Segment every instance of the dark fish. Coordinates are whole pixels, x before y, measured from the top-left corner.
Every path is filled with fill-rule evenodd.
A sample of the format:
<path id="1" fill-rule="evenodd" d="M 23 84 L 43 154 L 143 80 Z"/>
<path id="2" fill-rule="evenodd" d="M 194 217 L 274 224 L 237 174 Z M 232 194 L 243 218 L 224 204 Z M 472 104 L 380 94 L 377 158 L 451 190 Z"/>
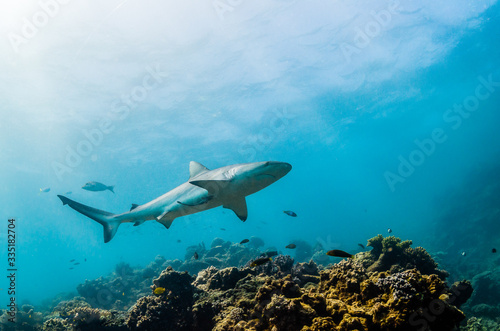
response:
<path id="1" fill-rule="evenodd" d="M 291 249 L 295 249 L 296 247 L 296 245 L 292 243 L 292 244 L 287 245 L 285 248 Z"/>
<path id="2" fill-rule="evenodd" d="M 279 253 L 276 251 L 268 251 L 270 252 L 265 252 L 260 255 L 262 257 L 272 257 L 277 255 Z"/>
<path id="3" fill-rule="evenodd" d="M 75 268 L 73 267 L 68 268 L 71 270 Z"/>
<path id="4" fill-rule="evenodd" d="M 241 241 L 240 244 L 244 244 L 249 242 L 249 239 L 245 239 Z"/>
<path id="5" fill-rule="evenodd" d="M 181 240 L 179 239 L 178 238 L 177 243 L 181 243 Z"/>
<path id="6" fill-rule="evenodd" d="M 497 251 L 494 247 L 492 250 L 492 253 L 496 253 Z"/>
<path id="7" fill-rule="evenodd" d="M 220 230 L 225 231 L 227 230 L 224 228 L 220 228 Z"/>
<path id="8" fill-rule="evenodd" d="M 77 259 L 73 259 L 68 262 L 73 262 Z"/>
<path id="9" fill-rule="evenodd" d="M 81 188 L 89 191 L 93 191 L 95 192 L 109 190 L 114 193 L 114 186 L 108 186 L 104 184 L 97 182 L 93 181 L 85 184 L 85 185 Z"/>
<path id="10" fill-rule="evenodd" d="M 85 258 L 84 261 L 85 262 L 88 260 Z"/>
<path id="11" fill-rule="evenodd" d="M 74 265 L 79 265 L 81 263 L 79 262 L 75 262 Z"/>
<path id="12" fill-rule="evenodd" d="M 199 256 L 197 252 L 196 251 L 193 255 L 193 258 L 196 260 L 198 260 Z"/>
<path id="13" fill-rule="evenodd" d="M 365 249 L 364 245 L 363 245 L 359 243 L 358 242 L 358 246 L 362 248 L 364 250 Z"/>
<path id="14" fill-rule="evenodd" d="M 388 233 L 392 233 L 392 229 L 388 228 L 387 232 L 388 230 Z"/>
<path id="15" fill-rule="evenodd" d="M 273 260 L 269 257 L 261 257 L 263 258 L 259 258 L 251 262 L 250 266 L 253 267 L 259 266 Z"/>
<path id="16" fill-rule="evenodd" d="M 326 255 L 327 255 L 335 257 L 350 258 L 352 258 L 353 255 L 341 250 L 331 250 L 326 253 Z"/>
<path id="17" fill-rule="evenodd" d="M 293 217 L 297 217 L 297 214 L 295 212 L 291 211 L 285 211 L 283 212 L 289 216 Z"/>

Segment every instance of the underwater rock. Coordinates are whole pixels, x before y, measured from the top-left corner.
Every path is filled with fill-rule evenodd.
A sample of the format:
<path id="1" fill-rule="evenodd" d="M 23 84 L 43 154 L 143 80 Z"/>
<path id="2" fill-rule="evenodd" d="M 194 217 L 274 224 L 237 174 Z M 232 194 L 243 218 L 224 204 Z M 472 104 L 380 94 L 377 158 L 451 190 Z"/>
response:
<path id="1" fill-rule="evenodd" d="M 165 288 L 164 292 L 157 296 L 149 296 L 141 298 L 137 302 L 131 309 L 126 323 L 129 328 L 133 330 L 189 330 L 193 319 L 192 315 L 193 296 L 192 277 L 186 272 L 178 273 L 170 267 L 160 273 L 159 277 L 153 280 L 152 291 L 158 288 Z"/>
<path id="2" fill-rule="evenodd" d="M 450 288 L 449 302 L 456 306 L 459 309 L 463 304 L 467 302 L 471 296 L 473 292 L 473 288 L 470 281 L 464 280 L 455 282 Z"/>
<path id="3" fill-rule="evenodd" d="M 306 263 L 304 262 L 293 265 L 291 270 L 291 274 L 295 282 L 301 286 L 302 286 L 308 283 L 315 283 L 315 284 L 319 283 L 319 269 L 316 263 L 312 259 Z"/>
<path id="4" fill-rule="evenodd" d="M 247 245 L 247 246 L 252 248 L 257 249 L 264 246 L 265 244 L 265 242 L 261 238 L 254 236 L 253 236 L 248 239 L 250 240 L 249 242 Z"/>

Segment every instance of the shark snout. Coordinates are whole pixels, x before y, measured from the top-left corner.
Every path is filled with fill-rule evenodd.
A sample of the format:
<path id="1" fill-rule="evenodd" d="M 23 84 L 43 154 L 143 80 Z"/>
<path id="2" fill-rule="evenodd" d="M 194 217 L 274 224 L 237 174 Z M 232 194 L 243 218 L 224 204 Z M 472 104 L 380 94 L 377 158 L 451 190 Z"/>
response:
<path id="1" fill-rule="evenodd" d="M 288 163 L 284 162 L 272 161 L 268 161 L 263 163 L 263 171 L 267 174 L 271 175 L 278 179 L 286 175 L 292 168 L 292 166 Z"/>

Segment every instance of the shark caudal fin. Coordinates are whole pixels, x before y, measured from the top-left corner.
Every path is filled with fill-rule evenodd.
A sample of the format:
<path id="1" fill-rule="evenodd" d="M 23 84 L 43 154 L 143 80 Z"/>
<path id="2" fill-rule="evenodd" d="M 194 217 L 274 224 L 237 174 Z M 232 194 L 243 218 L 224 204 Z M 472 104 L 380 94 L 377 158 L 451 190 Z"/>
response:
<path id="1" fill-rule="evenodd" d="M 107 186 L 106 189 L 112 191 L 110 192 L 115 193 L 114 190 L 114 185 L 112 186 Z"/>
<path id="2" fill-rule="evenodd" d="M 94 220 L 102 225 L 104 229 L 104 242 L 107 243 L 114 237 L 121 222 L 117 220 L 113 220 L 114 214 L 91 207 L 82 204 L 65 197 L 61 195 L 57 195 L 63 203 L 63 205 L 67 205 L 78 212 Z"/>

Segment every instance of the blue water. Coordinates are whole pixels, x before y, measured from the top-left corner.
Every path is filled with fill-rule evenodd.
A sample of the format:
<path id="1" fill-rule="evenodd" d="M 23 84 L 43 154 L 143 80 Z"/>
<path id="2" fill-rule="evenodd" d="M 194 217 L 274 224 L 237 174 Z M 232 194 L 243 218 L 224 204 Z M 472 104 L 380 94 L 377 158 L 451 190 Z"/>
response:
<path id="1" fill-rule="evenodd" d="M 7 219 L 16 218 L 16 299 L 36 304 L 61 292 L 74 291 L 80 282 L 109 274 L 120 261 L 143 267 L 160 254 L 169 259 L 184 258 L 186 247 L 203 242 L 208 245 L 215 237 L 238 242 L 251 236 L 261 237 L 267 245 L 281 248 L 296 239 L 325 243 L 328 247 L 354 251 L 366 240 L 391 228 L 392 234 L 432 250 L 446 250 L 451 260 L 480 244 L 500 248 L 495 221 L 483 228 L 458 212 L 450 221 L 449 210 L 471 210 L 467 193 L 470 186 L 488 196 L 483 189 L 500 180 L 495 175 L 500 164 L 500 46 L 500 7 L 494 0 L 422 2 L 350 1 L 205 1 L 201 3 L 129 0 L 104 3 L 54 2 L 48 10 L 42 3 L 13 4 L 1 13 L 0 92 L 1 108 L 0 133 L 0 231 L 3 274 L 7 274 Z M 123 223 L 112 241 L 104 245 L 101 225 L 64 206 L 56 195 L 72 191 L 68 198 L 114 213 L 127 211 L 132 203 L 146 203 L 188 180 L 191 159 L 211 169 L 237 163 L 274 160 L 292 163 L 292 171 L 273 185 L 247 198 L 249 217 L 244 224 L 229 210 L 219 208 L 176 219 L 169 231 L 153 220 L 137 227 Z M 80 187 L 92 180 L 115 186 L 115 193 L 83 191 Z M 466 255 L 471 263 L 485 262 L 476 270 L 487 270 L 493 257 Z M 480 206 L 489 212 L 498 206 L 494 189 Z M 7 277 L 2 277 L 0 295 L 3 303 L 9 301 Z M 86 262 L 70 270 L 71 258 Z M 286 216 L 282 210 L 295 210 L 297 218 Z M 453 113 L 455 103 L 464 110 Z M 47 186 L 51 192 L 40 193 Z"/>

